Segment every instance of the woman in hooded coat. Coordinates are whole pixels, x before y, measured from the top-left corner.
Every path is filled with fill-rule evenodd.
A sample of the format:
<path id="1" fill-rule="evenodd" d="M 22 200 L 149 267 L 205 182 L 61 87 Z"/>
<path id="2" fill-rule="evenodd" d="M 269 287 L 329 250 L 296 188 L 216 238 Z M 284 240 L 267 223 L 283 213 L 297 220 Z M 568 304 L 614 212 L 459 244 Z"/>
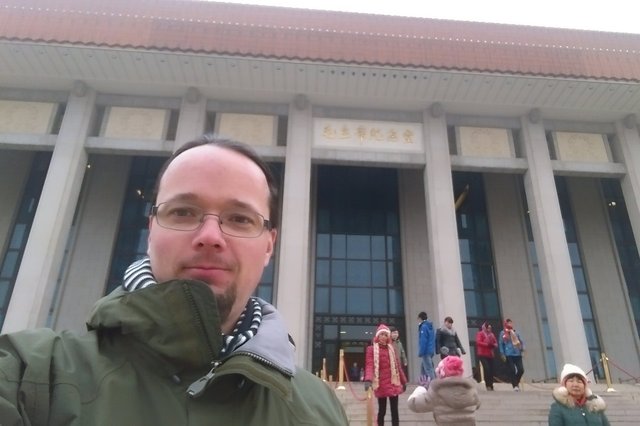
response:
<path id="1" fill-rule="evenodd" d="M 606 404 L 602 398 L 592 393 L 588 386 L 588 380 L 583 370 L 576 366 L 571 364 L 565 364 L 561 373 L 560 387 L 554 389 L 552 393 L 554 400 L 551 406 L 548 418 L 548 424 L 551 426 L 572 426 L 576 425 L 585 426 L 609 426 L 610 424 L 604 412 L 606 408 Z"/>
<path id="2" fill-rule="evenodd" d="M 406 388 L 407 380 L 397 354 L 391 341 L 390 328 L 381 323 L 377 329 L 372 345 L 367 348 L 366 353 L 365 376 L 365 390 L 371 386 L 378 401 L 378 408 L 377 425 L 382 426 L 384 423 L 384 418 L 386 414 L 387 398 L 389 399 L 393 426 L 399 426 L 398 397 Z"/>

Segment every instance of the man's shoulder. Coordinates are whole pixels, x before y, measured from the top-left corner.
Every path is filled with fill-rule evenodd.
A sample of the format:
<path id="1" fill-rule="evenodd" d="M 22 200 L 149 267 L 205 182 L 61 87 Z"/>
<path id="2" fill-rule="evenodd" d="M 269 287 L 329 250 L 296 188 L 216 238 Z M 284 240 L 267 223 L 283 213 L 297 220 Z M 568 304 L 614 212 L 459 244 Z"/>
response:
<path id="1" fill-rule="evenodd" d="M 42 355 L 57 348 L 66 347 L 95 347 L 95 335 L 92 333 L 79 334 L 72 331 L 55 331 L 49 328 L 39 328 L 26 330 L 5 334 L 0 337 L 0 344 L 4 347 L 12 347 L 21 354 L 28 355 L 38 354 Z"/>
<path id="2" fill-rule="evenodd" d="M 73 370 L 80 362 L 87 367 L 98 359 L 99 346 L 94 333 L 78 334 L 68 331 L 57 332 L 53 330 L 42 328 L 11 333 L 0 336 L 0 351 L 4 352 L 5 356 L 0 358 L 0 370 L 7 375 L 14 375 L 17 381 L 24 372 L 26 367 L 29 371 L 29 376 L 35 381 L 44 383 L 50 380 L 49 372 L 53 369 L 61 371 L 67 369 Z"/>

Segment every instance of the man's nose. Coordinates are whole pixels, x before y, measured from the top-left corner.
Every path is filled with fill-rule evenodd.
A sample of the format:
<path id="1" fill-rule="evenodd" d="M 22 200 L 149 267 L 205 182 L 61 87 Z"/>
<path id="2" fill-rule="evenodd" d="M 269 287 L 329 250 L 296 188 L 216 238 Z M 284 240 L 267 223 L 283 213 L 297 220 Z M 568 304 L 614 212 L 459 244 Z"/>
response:
<path id="1" fill-rule="evenodd" d="M 220 217 L 215 214 L 205 214 L 202 219 L 202 224 L 196 237 L 196 242 L 203 245 L 216 246 L 222 245 L 225 243 L 224 234 L 221 229 Z"/>

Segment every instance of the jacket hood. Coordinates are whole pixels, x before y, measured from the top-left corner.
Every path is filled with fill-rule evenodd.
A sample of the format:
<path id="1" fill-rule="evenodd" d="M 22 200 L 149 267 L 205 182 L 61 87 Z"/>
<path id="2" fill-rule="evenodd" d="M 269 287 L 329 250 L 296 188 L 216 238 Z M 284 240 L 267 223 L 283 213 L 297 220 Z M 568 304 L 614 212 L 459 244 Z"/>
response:
<path id="1" fill-rule="evenodd" d="M 606 403 L 600 396 L 593 394 L 591 390 L 587 387 L 585 390 L 586 394 L 586 401 L 585 406 L 588 411 L 593 412 L 600 412 L 606 410 Z M 567 407 L 572 408 L 576 406 L 574 399 L 570 396 L 567 387 L 561 386 L 556 388 L 552 391 L 552 395 L 555 401 Z"/>
<path id="2" fill-rule="evenodd" d="M 448 406 L 457 409 L 462 409 L 476 404 L 478 399 L 475 382 L 467 378 L 456 376 L 433 380 L 429 385 L 432 391 L 445 401 Z"/>
<path id="3" fill-rule="evenodd" d="M 94 307 L 87 324 L 88 330 L 95 330 L 102 338 L 114 334 L 120 334 L 147 347 L 181 370 L 194 370 L 208 367 L 213 361 L 218 360 L 223 343 L 221 329 L 221 323 L 214 295 L 205 283 L 189 280 L 174 280 L 130 292 L 119 288 L 97 302 Z M 278 368 L 282 372 L 291 375 L 295 372 L 293 351 L 280 316 L 271 305 L 259 299 L 263 312 L 263 320 L 256 335 L 232 354 L 243 353 L 255 355 L 259 359 Z"/>

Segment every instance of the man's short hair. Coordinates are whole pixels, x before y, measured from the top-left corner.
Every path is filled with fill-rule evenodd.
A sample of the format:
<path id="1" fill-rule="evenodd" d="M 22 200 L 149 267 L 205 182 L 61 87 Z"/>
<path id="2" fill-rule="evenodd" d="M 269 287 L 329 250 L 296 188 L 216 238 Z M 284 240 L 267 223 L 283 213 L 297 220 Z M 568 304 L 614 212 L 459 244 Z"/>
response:
<path id="1" fill-rule="evenodd" d="M 418 318 L 424 321 L 425 320 L 428 318 L 427 313 L 423 311 L 422 311 L 418 314 Z"/>
<path id="2" fill-rule="evenodd" d="M 445 316 L 444 322 L 452 323 L 454 322 L 452 318 L 453 317 L 448 316 L 446 318 Z"/>
<path id="3" fill-rule="evenodd" d="M 234 140 L 219 137 L 211 133 L 207 133 L 192 141 L 185 143 L 180 147 L 169 157 L 160 170 L 156 180 L 153 195 L 153 201 L 156 202 L 157 197 L 162 178 L 170 164 L 181 154 L 188 150 L 196 147 L 208 145 L 223 148 L 237 153 L 247 158 L 256 164 L 260 168 L 264 175 L 269 189 L 269 221 L 273 228 L 277 228 L 279 223 L 279 204 L 277 183 L 273 174 L 269 166 L 251 146 Z"/>

